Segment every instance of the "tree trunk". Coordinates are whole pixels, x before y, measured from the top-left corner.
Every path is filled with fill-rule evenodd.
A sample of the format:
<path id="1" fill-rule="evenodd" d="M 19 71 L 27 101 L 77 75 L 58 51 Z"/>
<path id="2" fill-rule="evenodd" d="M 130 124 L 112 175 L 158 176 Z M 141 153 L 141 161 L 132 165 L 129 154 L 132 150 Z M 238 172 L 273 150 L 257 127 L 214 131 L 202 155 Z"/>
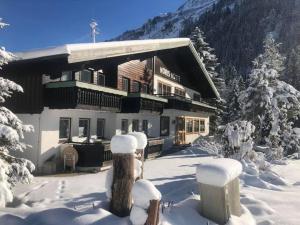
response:
<path id="1" fill-rule="evenodd" d="M 137 149 L 136 152 L 137 155 L 137 159 L 141 161 L 142 163 L 141 169 L 141 173 L 139 177 L 137 177 L 136 181 L 140 179 L 143 179 L 144 165 L 144 150 L 142 149 Z"/>
<path id="2" fill-rule="evenodd" d="M 145 225 L 158 225 L 159 223 L 159 211 L 160 201 L 158 200 L 151 200 L 150 203 L 150 205 L 148 209 L 148 217 L 146 221 Z"/>
<path id="3" fill-rule="evenodd" d="M 129 215 L 132 205 L 132 199 L 131 192 L 134 181 L 134 154 L 113 154 L 113 176 L 112 193 L 112 197 L 110 205 L 110 211 L 117 216 L 124 217 Z"/>

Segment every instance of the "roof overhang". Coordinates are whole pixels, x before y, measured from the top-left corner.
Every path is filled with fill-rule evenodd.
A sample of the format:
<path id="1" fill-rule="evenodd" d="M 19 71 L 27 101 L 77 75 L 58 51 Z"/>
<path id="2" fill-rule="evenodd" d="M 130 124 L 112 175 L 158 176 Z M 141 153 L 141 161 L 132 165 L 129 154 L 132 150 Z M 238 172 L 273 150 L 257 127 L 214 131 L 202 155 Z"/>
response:
<path id="1" fill-rule="evenodd" d="M 13 53 L 18 57 L 17 61 L 32 61 L 52 58 L 57 56 L 61 56 L 65 57 L 70 64 L 111 58 L 141 54 L 146 53 L 153 53 L 160 52 L 166 50 L 181 48 L 181 47 L 188 48 L 197 62 L 198 66 L 202 71 L 212 90 L 216 98 L 221 98 L 213 82 L 212 81 L 192 43 L 189 38 L 172 38 L 168 39 L 161 39 L 139 40 L 119 41 L 109 42 L 93 43 L 71 44 L 64 45 L 62 46 L 33 51 Z"/>

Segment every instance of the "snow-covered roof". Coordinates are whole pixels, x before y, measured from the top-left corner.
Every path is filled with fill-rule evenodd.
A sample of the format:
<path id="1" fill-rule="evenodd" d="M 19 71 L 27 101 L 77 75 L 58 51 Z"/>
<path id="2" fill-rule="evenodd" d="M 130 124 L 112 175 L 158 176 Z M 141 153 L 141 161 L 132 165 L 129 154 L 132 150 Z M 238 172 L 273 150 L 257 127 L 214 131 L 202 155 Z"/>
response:
<path id="1" fill-rule="evenodd" d="M 189 48 L 191 52 L 197 61 L 207 80 L 216 96 L 216 97 L 220 97 L 218 92 L 213 83 L 193 45 L 189 38 L 170 38 L 168 39 L 156 39 L 140 40 L 118 41 L 107 42 L 91 43 L 69 44 L 64 45 L 56 47 L 42 49 L 23 52 L 19 52 L 13 53 L 18 57 L 17 61 L 25 60 L 29 60 L 59 56 L 63 55 L 66 56 L 69 63 L 74 63 L 115 57 L 136 54 L 159 51 L 178 48 L 181 47 L 185 47 Z"/>

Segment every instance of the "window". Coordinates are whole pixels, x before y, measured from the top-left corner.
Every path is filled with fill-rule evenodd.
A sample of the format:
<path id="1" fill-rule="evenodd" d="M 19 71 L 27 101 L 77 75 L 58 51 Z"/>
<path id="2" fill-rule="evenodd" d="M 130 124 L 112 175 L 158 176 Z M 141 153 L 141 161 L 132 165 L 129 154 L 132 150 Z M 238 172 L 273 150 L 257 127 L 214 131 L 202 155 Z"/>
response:
<path id="1" fill-rule="evenodd" d="M 201 99 L 201 98 L 200 94 L 195 94 L 194 92 L 193 96 L 193 100 L 196 101 L 200 101 Z"/>
<path id="2" fill-rule="evenodd" d="M 103 73 L 99 72 L 98 71 L 98 76 L 97 83 L 98 85 L 105 86 L 105 75 Z"/>
<path id="3" fill-rule="evenodd" d="M 61 77 L 61 79 L 59 80 L 64 81 L 71 81 L 72 79 L 72 71 L 63 71 Z"/>
<path id="4" fill-rule="evenodd" d="M 77 136 L 82 137 L 89 137 L 90 135 L 90 119 L 79 119 L 79 135 Z"/>
<path id="5" fill-rule="evenodd" d="M 148 93 L 148 85 L 146 84 L 142 84 L 141 92 L 144 93 Z"/>
<path id="6" fill-rule="evenodd" d="M 199 133 L 199 120 L 198 119 L 194 119 L 194 133 Z"/>
<path id="7" fill-rule="evenodd" d="M 189 133 L 193 133 L 193 119 L 186 119 L 186 132 Z"/>
<path id="8" fill-rule="evenodd" d="M 123 77 L 122 80 L 122 90 L 127 92 L 131 89 L 129 88 L 130 80 L 127 78 Z"/>
<path id="9" fill-rule="evenodd" d="M 88 83 L 92 83 L 92 71 L 88 70 L 83 70 L 78 72 L 75 73 L 75 75 L 78 75 L 79 82 L 80 81 Z"/>
<path id="10" fill-rule="evenodd" d="M 205 132 L 205 120 L 200 120 L 200 132 Z"/>
<path id="11" fill-rule="evenodd" d="M 105 124 L 105 119 L 97 119 L 97 137 L 100 138 L 104 138 Z"/>
<path id="12" fill-rule="evenodd" d="M 158 94 L 161 95 L 165 95 L 167 96 L 171 94 L 171 86 L 163 84 L 164 83 L 158 83 Z"/>
<path id="13" fill-rule="evenodd" d="M 143 120 L 142 125 L 142 129 L 145 134 L 148 135 L 148 120 Z"/>
<path id="14" fill-rule="evenodd" d="M 170 124 L 170 118 L 165 116 L 162 116 L 160 120 L 160 135 L 163 136 L 169 136 Z"/>
<path id="15" fill-rule="evenodd" d="M 183 97 L 185 97 L 185 93 L 186 94 L 184 89 L 176 88 L 175 86 L 175 95 Z"/>
<path id="16" fill-rule="evenodd" d="M 133 120 L 132 123 L 132 131 L 137 131 L 138 133 L 139 129 L 139 120 Z"/>
<path id="17" fill-rule="evenodd" d="M 123 134 L 127 134 L 128 132 L 128 120 L 126 119 L 122 119 L 121 124 L 121 133 Z"/>
<path id="18" fill-rule="evenodd" d="M 71 137 L 71 118 L 60 118 L 59 123 L 59 139 L 70 139 Z"/>
<path id="19" fill-rule="evenodd" d="M 140 92 L 140 83 L 136 81 L 133 81 L 132 84 L 132 91 L 133 93 L 137 93 Z"/>

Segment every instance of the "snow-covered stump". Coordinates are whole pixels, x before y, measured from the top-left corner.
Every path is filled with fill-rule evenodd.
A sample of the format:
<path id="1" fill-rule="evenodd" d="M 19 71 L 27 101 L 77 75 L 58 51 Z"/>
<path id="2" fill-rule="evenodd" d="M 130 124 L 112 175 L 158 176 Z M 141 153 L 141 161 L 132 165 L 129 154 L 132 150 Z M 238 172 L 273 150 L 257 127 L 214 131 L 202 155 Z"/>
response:
<path id="1" fill-rule="evenodd" d="M 130 215 L 130 219 L 133 225 L 158 225 L 159 223 L 159 209 L 161 197 L 161 194 L 151 182 L 147 180 L 146 180 L 141 179 L 136 182 L 135 183 L 132 190 L 133 202 L 133 206 Z"/>
<path id="2" fill-rule="evenodd" d="M 128 134 L 134 136 L 137 140 L 136 158 L 142 162 L 141 168 L 141 172 L 139 177 L 136 178 L 136 180 L 143 179 L 144 165 L 144 152 L 145 148 L 147 145 L 147 136 L 142 132 L 133 132 Z"/>
<path id="3" fill-rule="evenodd" d="M 239 186 L 239 180 L 238 176 L 242 173 L 242 167 L 241 163 L 237 161 L 232 159 L 223 158 L 221 159 L 212 159 L 211 161 L 201 164 L 197 168 L 196 176 L 199 184 L 200 196 L 201 196 L 200 209 L 200 213 L 204 216 L 213 221 L 219 224 L 226 224 L 228 221 L 231 214 L 237 216 L 241 215 L 240 195 Z"/>
<path id="4" fill-rule="evenodd" d="M 129 216 L 132 205 L 132 198 L 131 191 L 135 180 L 134 177 L 134 153 L 136 149 L 137 143 L 136 139 L 132 136 L 128 135 L 117 135 L 112 138 L 111 143 L 111 150 L 113 154 L 113 166 L 112 177 L 111 194 L 110 211 L 116 215 L 122 217 Z"/>

